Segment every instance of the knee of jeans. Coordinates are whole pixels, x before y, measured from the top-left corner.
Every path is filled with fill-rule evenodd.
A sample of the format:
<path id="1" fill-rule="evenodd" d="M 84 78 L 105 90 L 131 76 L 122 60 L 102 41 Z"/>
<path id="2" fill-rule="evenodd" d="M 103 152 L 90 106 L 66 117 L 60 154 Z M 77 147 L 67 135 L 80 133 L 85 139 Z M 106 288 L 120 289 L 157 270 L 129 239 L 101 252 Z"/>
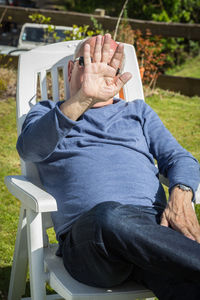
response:
<path id="1" fill-rule="evenodd" d="M 95 223 L 103 230 L 110 231 L 114 228 L 118 227 L 119 222 L 120 218 L 120 212 L 117 208 L 122 205 L 118 202 L 110 201 L 106 202 L 104 202 L 97 205 L 92 209 L 92 213 L 94 220 Z"/>

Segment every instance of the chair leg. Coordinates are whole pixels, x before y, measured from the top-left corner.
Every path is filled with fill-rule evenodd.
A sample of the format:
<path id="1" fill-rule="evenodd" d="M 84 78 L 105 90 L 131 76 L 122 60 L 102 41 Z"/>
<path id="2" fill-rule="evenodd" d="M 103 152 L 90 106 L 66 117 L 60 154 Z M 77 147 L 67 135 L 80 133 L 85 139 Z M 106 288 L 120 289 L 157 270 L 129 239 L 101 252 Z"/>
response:
<path id="1" fill-rule="evenodd" d="M 29 262 L 30 276 L 31 298 L 33 300 L 42 300 L 46 299 L 45 277 L 44 268 L 44 264 L 43 243 L 42 220 L 41 213 L 36 213 L 30 209 L 28 209 L 27 214 L 27 223 L 28 245 L 28 250 Z"/>
<path id="2" fill-rule="evenodd" d="M 25 293 L 26 281 L 27 271 L 28 261 L 27 240 L 27 231 L 26 212 L 25 208 L 22 206 L 20 211 L 20 215 L 17 234 L 16 239 L 15 248 L 12 267 L 9 287 L 8 300 L 17 300 L 21 299 L 21 296 Z"/>

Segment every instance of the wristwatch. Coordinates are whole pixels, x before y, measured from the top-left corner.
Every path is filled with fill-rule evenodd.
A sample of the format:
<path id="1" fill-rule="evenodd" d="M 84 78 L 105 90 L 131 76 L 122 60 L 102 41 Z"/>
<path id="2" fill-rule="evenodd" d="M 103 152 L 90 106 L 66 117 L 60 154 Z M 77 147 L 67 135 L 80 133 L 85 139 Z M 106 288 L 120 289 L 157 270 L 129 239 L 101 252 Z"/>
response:
<path id="1" fill-rule="evenodd" d="M 191 191 L 193 190 L 189 187 L 185 185 L 181 184 L 177 184 L 176 186 L 182 190 L 185 191 Z"/>

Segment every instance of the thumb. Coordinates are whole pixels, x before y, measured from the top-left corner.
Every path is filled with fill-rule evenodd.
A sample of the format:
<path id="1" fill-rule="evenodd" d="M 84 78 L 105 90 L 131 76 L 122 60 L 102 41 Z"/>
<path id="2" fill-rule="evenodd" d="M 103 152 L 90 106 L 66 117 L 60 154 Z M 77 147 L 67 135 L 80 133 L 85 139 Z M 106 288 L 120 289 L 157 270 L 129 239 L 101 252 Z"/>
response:
<path id="1" fill-rule="evenodd" d="M 160 226 L 161 225 L 162 226 L 169 227 L 169 223 L 164 213 L 161 218 Z"/>
<path id="2" fill-rule="evenodd" d="M 116 85 L 119 90 L 132 78 L 132 74 L 128 72 L 126 72 L 124 73 L 118 77 L 116 81 Z"/>

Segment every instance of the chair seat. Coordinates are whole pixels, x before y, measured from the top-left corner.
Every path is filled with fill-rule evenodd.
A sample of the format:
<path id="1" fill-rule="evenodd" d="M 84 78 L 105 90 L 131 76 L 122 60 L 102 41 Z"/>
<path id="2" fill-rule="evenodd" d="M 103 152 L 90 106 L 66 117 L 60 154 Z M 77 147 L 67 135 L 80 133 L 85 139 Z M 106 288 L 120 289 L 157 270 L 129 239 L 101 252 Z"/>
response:
<path id="1" fill-rule="evenodd" d="M 132 281 L 127 282 L 122 285 L 111 289 L 101 288 L 97 288 L 86 285 L 79 282 L 74 279 L 66 270 L 63 264 L 62 258 L 55 256 L 55 253 L 57 249 L 57 244 L 53 245 L 49 245 L 49 247 L 44 249 L 45 261 L 45 265 L 47 270 L 49 274 L 49 280 L 50 286 L 58 292 L 64 299 L 71 300 L 80 300 L 101 299 L 103 300 L 110 299 L 108 300 L 115 299 L 113 300 L 122 299 L 122 293 L 123 295 L 123 300 L 133 300 L 139 298 L 143 298 L 154 297 L 153 293 L 145 288 L 141 285 L 139 285 Z"/>

